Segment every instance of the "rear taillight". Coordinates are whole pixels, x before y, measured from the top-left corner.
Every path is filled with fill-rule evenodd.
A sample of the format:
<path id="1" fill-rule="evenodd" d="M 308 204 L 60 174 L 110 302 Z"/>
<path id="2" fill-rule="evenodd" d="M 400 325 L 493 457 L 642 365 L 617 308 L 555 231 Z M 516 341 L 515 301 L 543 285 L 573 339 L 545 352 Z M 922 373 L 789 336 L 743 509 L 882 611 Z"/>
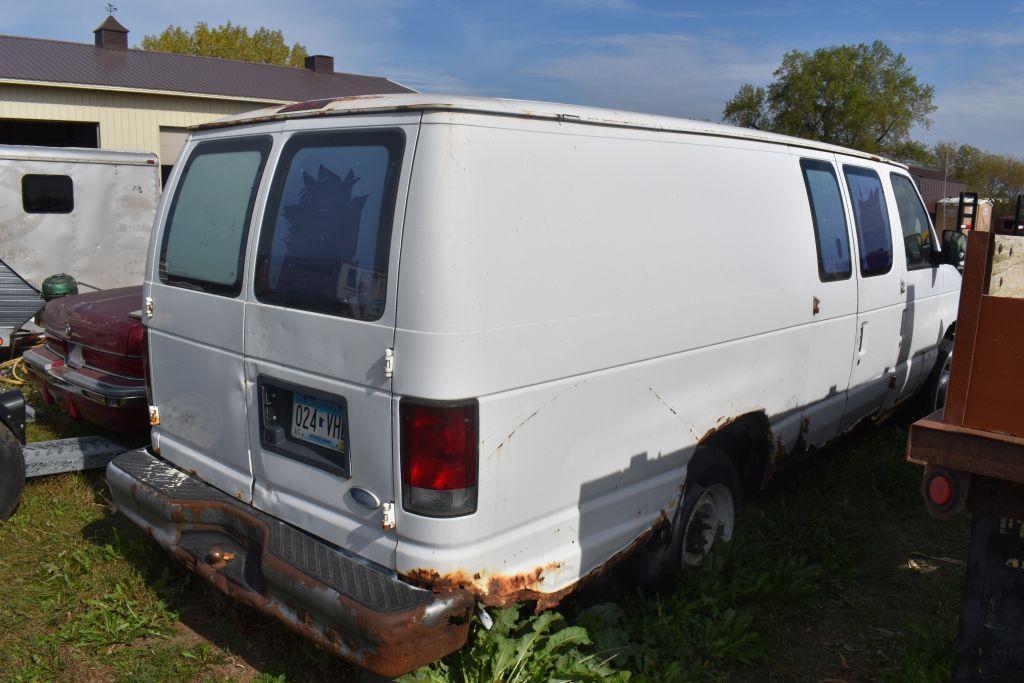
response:
<path id="1" fill-rule="evenodd" d="M 144 356 L 144 345 L 145 327 L 140 323 L 136 323 L 131 329 L 128 336 L 127 349 L 128 356 Z"/>
<path id="2" fill-rule="evenodd" d="M 142 362 L 146 386 L 148 405 L 153 406 L 152 387 L 152 382 L 150 364 L 148 356 L 149 344 L 149 332 L 148 328 L 143 326 L 141 329 L 143 330 L 142 334 L 141 347 Z"/>
<path id="3" fill-rule="evenodd" d="M 402 398 L 400 402 L 400 421 L 403 509 L 417 514 L 434 517 L 451 517 L 475 513 L 477 503 L 478 427 L 478 404 L 476 400 L 453 402 L 428 402 Z"/>
<path id="4" fill-rule="evenodd" d="M 949 473 L 943 470 L 937 470 L 932 472 L 927 476 L 925 489 L 928 502 L 937 509 L 945 509 L 950 507 L 955 500 L 956 496 L 956 486 L 953 479 Z"/>
<path id="5" fill-rule="evenodd" d="M 88 348 L 82 348 L 82 357 L 87 367 L 127 378 L 139 378 L 143 376 L 143 365 L 141 357 L 132 357 L 122 356 Z"/>
<path id="6" fill-rule="evenodd" d="M 47 335 L 45 345 L 48 349 L 58 354 L 63 357 L 67 357 L 68 350 L 66 342 L 63 340 L 54 336 Z"/>

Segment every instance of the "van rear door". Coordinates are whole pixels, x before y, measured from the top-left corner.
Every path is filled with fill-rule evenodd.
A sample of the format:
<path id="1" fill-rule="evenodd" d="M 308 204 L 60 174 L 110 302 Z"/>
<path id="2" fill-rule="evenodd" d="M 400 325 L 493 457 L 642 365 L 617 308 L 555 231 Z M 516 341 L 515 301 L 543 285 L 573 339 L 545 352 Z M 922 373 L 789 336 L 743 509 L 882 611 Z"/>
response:
<path id="1" fill-rule="evenodd" d="M 394 565 L 395 533 L 382 528 L 382 506 L 394 500 L 393 437 L 391 378 L 385 362 L 394 341 L 399 248 L 407 181 L 419 123 L 419 114 L 365 119 L 331 118 L 331 129 L 324 130 L 325 119 L 294 121 L 286 124 L 284 141 L 268 194 L 254 261 L 254 284 L 245 319 L 245 374 L 255 393 L 249 411 L 250 439 L 253 447 L 254 507 L 388 567 Z"/>
<path id="2" fill-rule="evenodd" d="M 246 423 L 242 333 L 245 310 L 246 279 L 243 267 L 247 240 L 273 141 L 269 127 L 267 133 L 242 137 L 215 136 L 191 143 L 168 206 L 162 209 L 162 230 L 152 246 L 144 293 L 153 303 L 153 315 L 148 321 L 152 401 L 159 411 L 160 424 L 153 429 L 152 440 L 161 456 L 242 501 L 251 501 L 251 474 Z"/>

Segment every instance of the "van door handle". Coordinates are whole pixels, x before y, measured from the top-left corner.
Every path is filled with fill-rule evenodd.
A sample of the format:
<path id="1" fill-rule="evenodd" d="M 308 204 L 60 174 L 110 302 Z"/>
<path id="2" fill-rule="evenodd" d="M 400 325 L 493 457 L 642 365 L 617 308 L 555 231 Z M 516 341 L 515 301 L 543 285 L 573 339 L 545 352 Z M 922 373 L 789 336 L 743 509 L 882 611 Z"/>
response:
<path id="1" fill-rule="evenodd" d="M 900 293 L 906 293 L 907 289 L 907 283 L 906 281 L 901 279 L 900 284 Z"/>
<path id="2" fill-rule="evenodd" d="M 865 329 L 867 324 L 867 320 L 861 323 L 860 330 L 858 348 L 858 354 L 863 354 L 865 350 Z"/>

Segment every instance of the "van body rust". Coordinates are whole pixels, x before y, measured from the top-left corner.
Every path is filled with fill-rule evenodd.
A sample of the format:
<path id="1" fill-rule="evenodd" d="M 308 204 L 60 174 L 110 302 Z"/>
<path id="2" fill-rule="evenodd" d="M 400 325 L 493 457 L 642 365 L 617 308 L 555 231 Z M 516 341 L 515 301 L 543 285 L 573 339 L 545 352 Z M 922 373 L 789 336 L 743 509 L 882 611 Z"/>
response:
<path id="1" fill-rule="evenodd" d="M 465 639 L 474 602 L 496 607 L 526 600 L 545 610 L 642 546 L 657 545 L 661 570 L 697 566 L 717 539 L 729 540 L 742 491 L 763 484 L 789 455 L 812 449 L 926 391 L 951 342 L 960 277 L 945 255 L 906 167 L 855 150 L 708 123 L 554 104 L 412 94 L 349 98 L 261 110 L 193 130 L 164 192 L 149 250 L 143 293 L 153 305 L 146 322 L 155 415 L 151 448 L 113 461 L 108 476 L 117 506 L 188 566 L 221 588 L 354 662 L 391 676 L 457 649 Z"/>

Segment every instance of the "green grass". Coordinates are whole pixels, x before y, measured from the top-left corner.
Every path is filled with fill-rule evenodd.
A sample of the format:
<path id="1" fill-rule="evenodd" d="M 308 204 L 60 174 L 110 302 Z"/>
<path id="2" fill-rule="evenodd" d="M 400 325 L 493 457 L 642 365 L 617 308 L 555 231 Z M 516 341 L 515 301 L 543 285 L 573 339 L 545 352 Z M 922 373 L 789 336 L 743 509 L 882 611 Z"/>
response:
<path id="1" fill-rule="evenodd" d="M 565 602 L 558 610 L 536 616 L 528 608 L 493 611 L 496 627 L 486 632 L 476 622 L 467 648 L 409 676 L 408 680 L 440 681 L 625 680 L 947 680 L 968 535 L 965 519 L 943 524 L 926 516 L 917 493 L 920 470 L 903 462 L 906 422 L 868 429 L 821 454 L 788 469 L 743 508 L 736 537 L 705 569 L 683 576 L 669 594 L 657 597 L 625 587 L 615 596 L 591 589 Z M 369 677 L 290 633 L 276 622 L 228 600 L 177 565 L 147 537 L 114 512 L 99 473 L 54 476 L 28 482 L 20 511 L 0 528 L 0 656 L 2 680 L 100 679 L 105 680 L 364 680 Z M 89 432 L 89 427 L 47 414 L 29 430 L 33 440 Z"/>

